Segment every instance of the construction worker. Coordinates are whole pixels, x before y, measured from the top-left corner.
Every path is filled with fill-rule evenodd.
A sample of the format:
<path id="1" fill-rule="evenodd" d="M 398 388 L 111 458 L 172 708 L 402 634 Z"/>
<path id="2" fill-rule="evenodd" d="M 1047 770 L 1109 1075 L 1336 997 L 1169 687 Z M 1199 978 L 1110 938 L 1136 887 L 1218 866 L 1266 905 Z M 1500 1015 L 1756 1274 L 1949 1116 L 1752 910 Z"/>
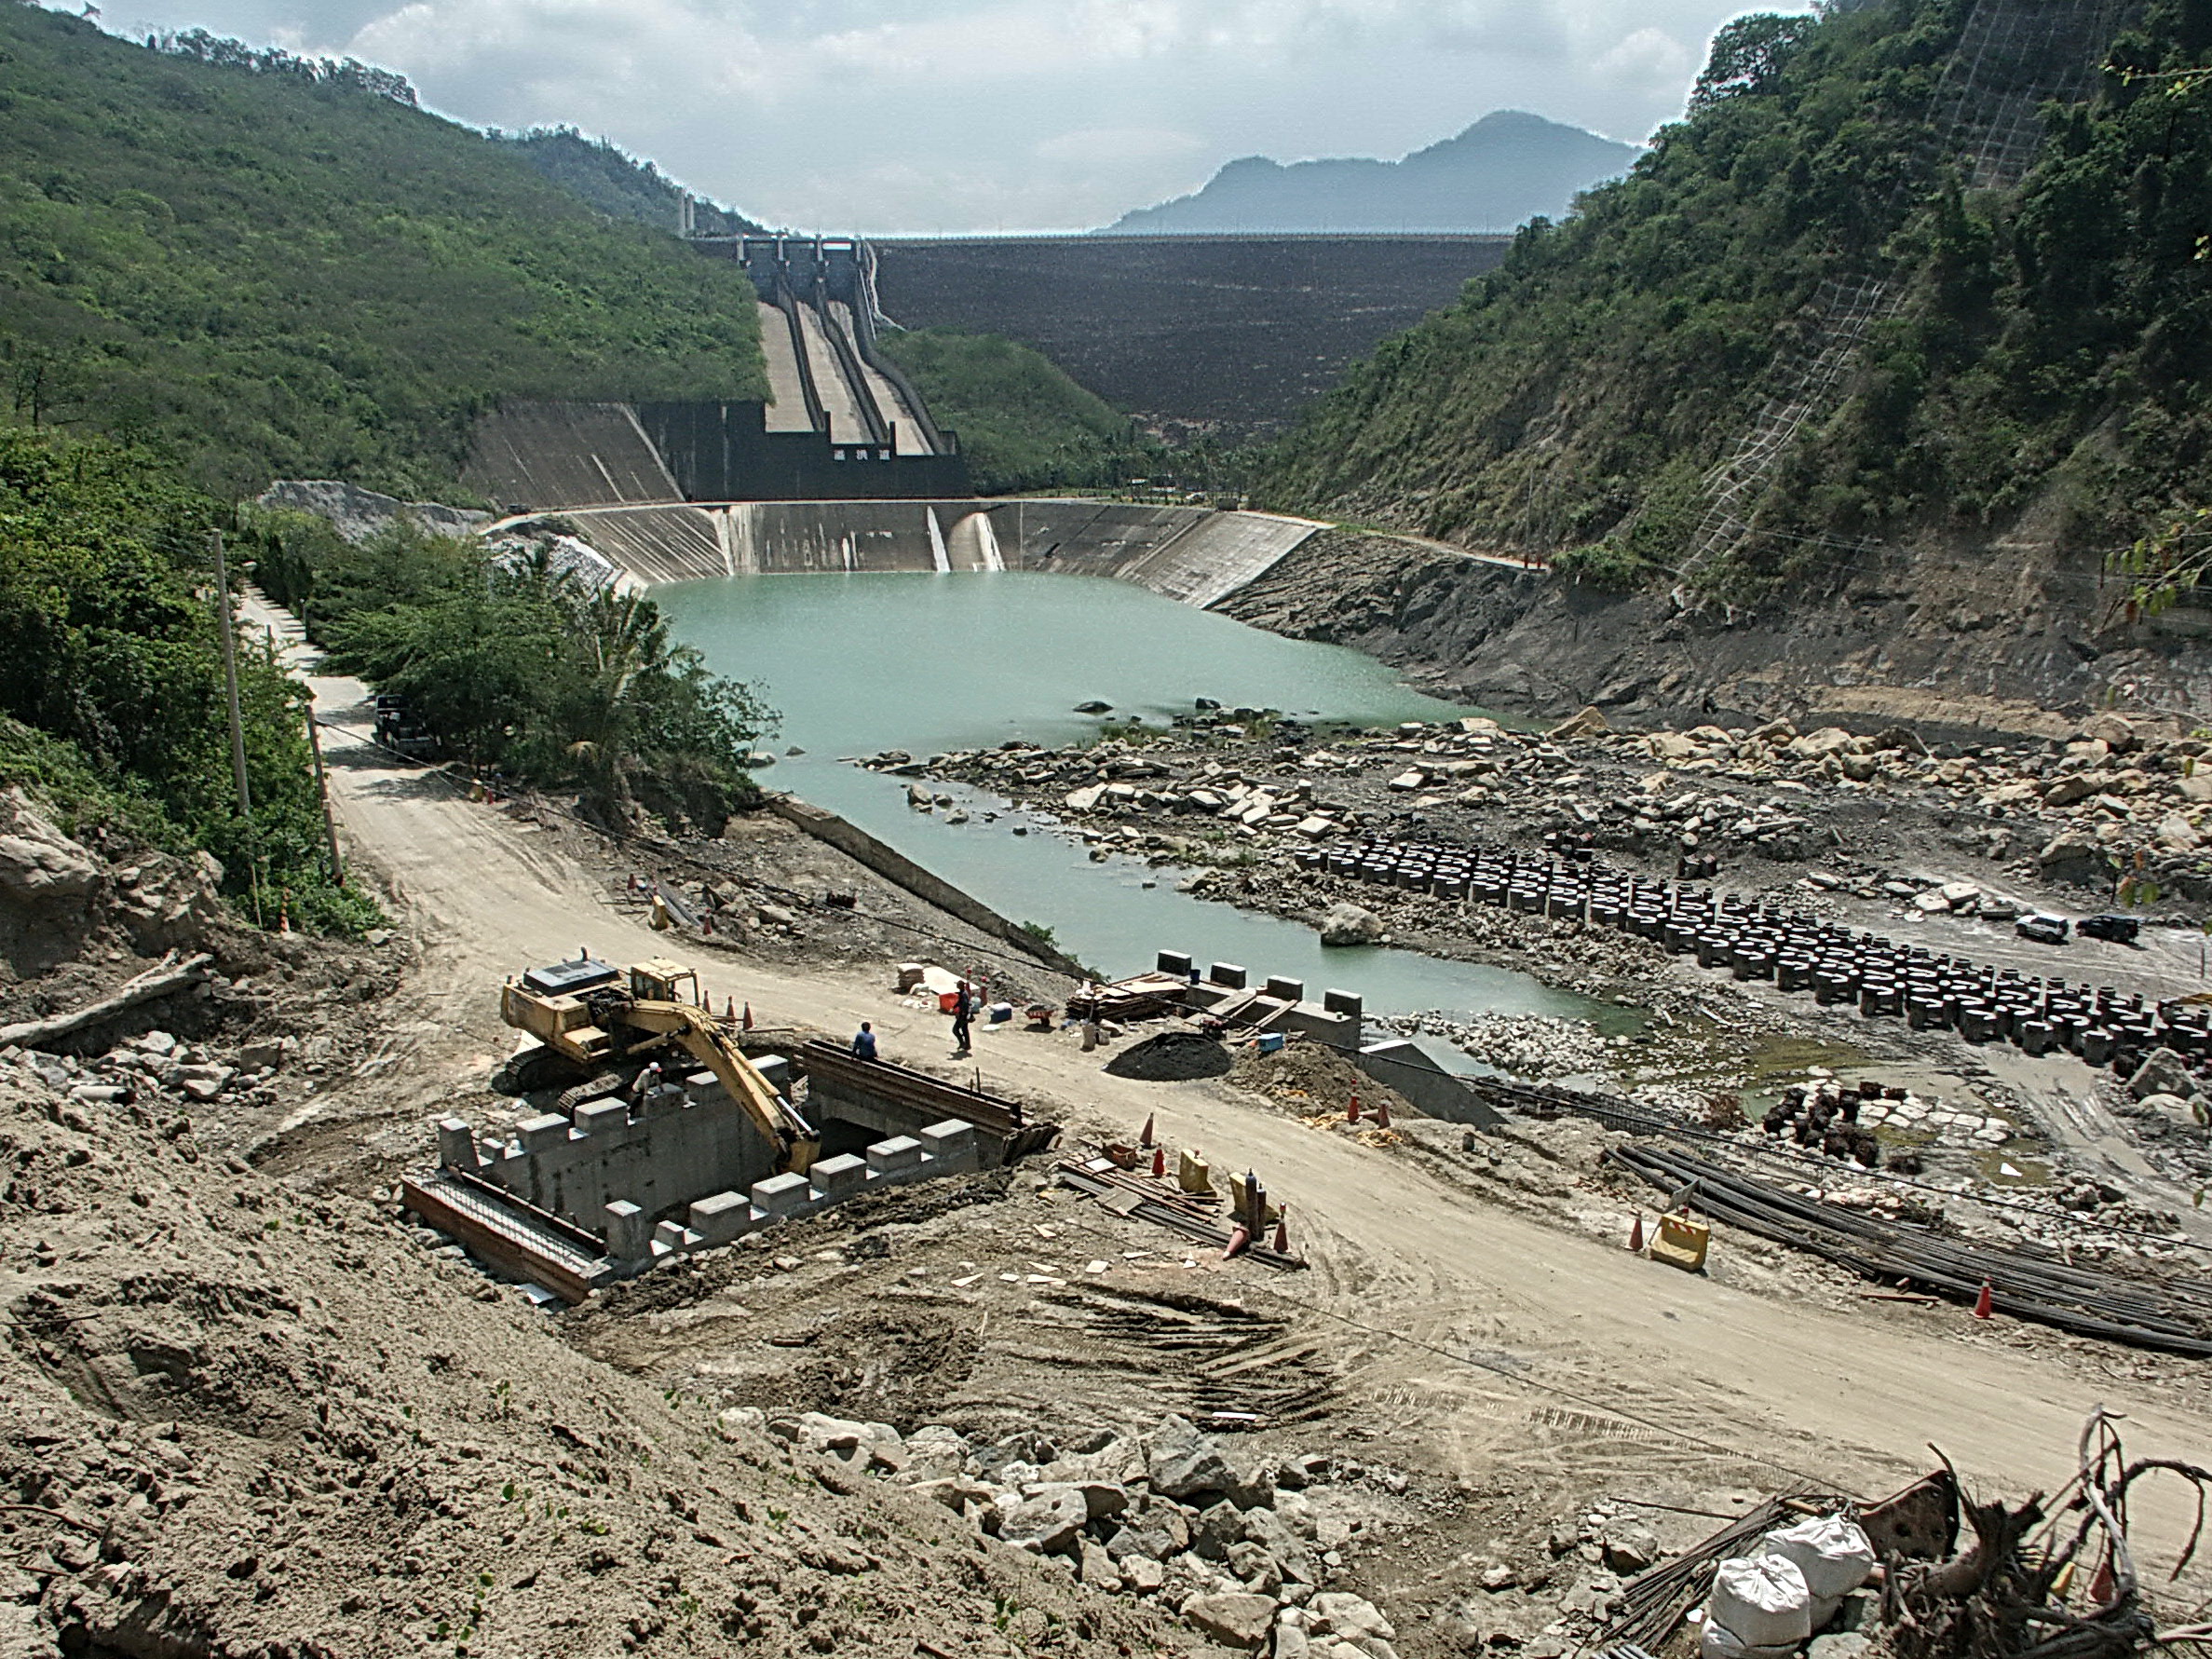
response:
<path id="1" fill-rule="evenodd" d="M 851 1044 L 851 1054 L 865 1061 L 877 1059 L 877 1041 L 870 1022 L 863 1021 Z"/>
<path id="2" fill-rule="evenodd" d="M 967 1057 L 970 1054 L 970 1024 L 973 1008 L 972 995 L 968 982 L 961 980 L 957 992 L 954 1013 L 953 1035 L 956 1045 L 955 1058 Z"/>

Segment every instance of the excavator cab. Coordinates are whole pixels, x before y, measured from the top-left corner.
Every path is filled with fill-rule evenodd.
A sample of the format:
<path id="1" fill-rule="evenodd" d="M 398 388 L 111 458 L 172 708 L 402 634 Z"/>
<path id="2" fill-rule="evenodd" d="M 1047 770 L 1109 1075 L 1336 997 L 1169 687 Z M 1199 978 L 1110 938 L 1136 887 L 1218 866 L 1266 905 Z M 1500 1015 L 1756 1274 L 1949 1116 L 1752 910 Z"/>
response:
<path id="1" fill-rule="evenodd" d="M 686 1002 L 693 1006 L 704 1006 L 698 972 L 667 959 L 649 959 L 631 966 L 630 972 L 631 997 L 639 1001 Z M 687 983 L 688 995 L 684 991 Z"/>
<path id="2" fill-rule="evenodd" d="M 819 1150 L 820 1135 L 804 1115 L 776 1090 L 745 1055 L 732 1032 L 709 1009 L 696 971 L 666 959 L 647 959 L 623 971 L 603 960 L 583 957 L 530 971 L 502 986 L 501 1006 L 504 1022 L 536 1038 L 540 1046 L 515 1057 L 511 1073 L 523 1089 L 551 1085 L 566 1077 L 581 1082 L 610 1065 L 680 1052 L 711 1070 L 765 1138 L 779 1148 L 779 1169 L 805 1173 Z"/>

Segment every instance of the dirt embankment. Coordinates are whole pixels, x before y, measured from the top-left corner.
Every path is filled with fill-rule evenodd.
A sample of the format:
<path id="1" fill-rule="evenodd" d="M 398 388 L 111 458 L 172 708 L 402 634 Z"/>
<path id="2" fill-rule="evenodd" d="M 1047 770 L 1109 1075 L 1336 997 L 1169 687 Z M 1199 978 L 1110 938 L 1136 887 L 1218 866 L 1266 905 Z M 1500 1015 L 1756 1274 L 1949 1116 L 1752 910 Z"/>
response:
<path id="1" fill-rule="evenodd" d="M 1504 710 L 1554 714 L 1592 703 L 1649 725 L 1735 717 L 1874 725 L 1906 718 L 1929 728 L 2047 735 L 2045 710 L 2179 711 L 2212 706 L 2212 655 L 2192 632 L 2194 610 L 2130 624 L 2092 561 L 2061 558 L 2041 545 L 1866 556 L 1839 585 L 1817 597 L 1732 616 L 1722 607 L 1683 616 L 1663 591 L 1623 595 L 1461 556 L 1418 541 L 1339 532 L 1318 536 L 1215 609 L 1273 632 L 1349 646 L 1380 658 L 1437 692 Z"/>
<path id="2" fill-rule="evenodd" d="M 8 1242 L 0 1284 L 10 1331 L 0 1356 L 0 1477 L 13 1502 L 1 1518 L 15 1566 L 1 1612 L 22 1652 L 101 1651 L 140 1655 L 604 1654 L 625 1652 L 814 1653 L 923 1638 L 959 1652 L 1005 1652 L 993 1608 L 1033 1640 L 1052 1625 L 1068 1652 L 1124 1652 L 1157 1630 L 1146 1610 L 1081 1598 L 1040 1563 L 946 1530 L 942 1508 L 823 1475 L 789 1448 L 580 1354 L 517 1293 L 424 1249 L 369 1202 L 302 1192 L 199 1148 L 186 1119 L 73 1103 L 20 1063 L 0 1073 L 0 1135 L 12 1161 L 0 1217 Z"/>

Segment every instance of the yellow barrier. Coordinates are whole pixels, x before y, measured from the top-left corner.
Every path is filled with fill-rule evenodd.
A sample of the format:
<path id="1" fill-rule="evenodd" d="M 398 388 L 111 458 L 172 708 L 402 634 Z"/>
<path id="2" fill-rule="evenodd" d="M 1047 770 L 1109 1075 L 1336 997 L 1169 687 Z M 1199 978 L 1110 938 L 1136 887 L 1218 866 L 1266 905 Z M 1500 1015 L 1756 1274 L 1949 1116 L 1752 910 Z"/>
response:
<path id="1" fill-rule="evenodd" d="M 1660 1219 L 1658 1233 L 1649 1246 L 1650 1258 L 1689 1271 L 1701 1271 L 1704 1266 L 1710 1241 L 1710 1224 L 1703 1220 L 1685 1214 L 1665 1214 Z"/>

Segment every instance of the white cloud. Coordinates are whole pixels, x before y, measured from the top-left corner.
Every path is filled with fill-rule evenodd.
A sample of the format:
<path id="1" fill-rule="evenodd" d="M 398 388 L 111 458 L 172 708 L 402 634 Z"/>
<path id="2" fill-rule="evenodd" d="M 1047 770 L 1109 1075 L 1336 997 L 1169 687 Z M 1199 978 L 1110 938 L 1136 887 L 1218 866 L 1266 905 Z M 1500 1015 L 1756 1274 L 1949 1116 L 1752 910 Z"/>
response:
<path id="1" fill-rule="evenodd" d="M 301 50 L 350 54 L 408 74 L 430 105 L 464 120 L 506 127 L 563 123 L 605 135 L 704 192 L 775 223 L 876 231 L 1089 225 L 1194 188 L 1234 156 L 1399 155 L 1456 132 L 1495 107 L 1523 108 L 1633 140 L 1676 114 L 1713 30 L 1742 7 L 1708 0 L 110 0 L 105 23 L 122 33 L 197 26 Z"/>

